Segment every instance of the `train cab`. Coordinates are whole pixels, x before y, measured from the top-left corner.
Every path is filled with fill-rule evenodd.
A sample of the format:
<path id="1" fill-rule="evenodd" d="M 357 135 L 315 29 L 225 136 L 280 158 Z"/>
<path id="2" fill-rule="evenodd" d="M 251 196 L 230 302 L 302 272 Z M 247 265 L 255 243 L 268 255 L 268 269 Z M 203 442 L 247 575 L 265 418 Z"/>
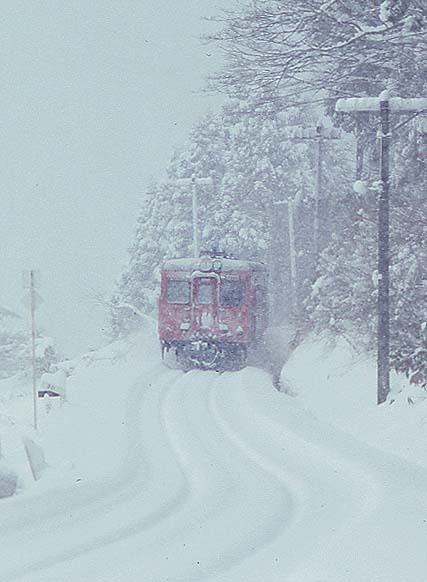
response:
<path id="1" fill-rule="evenodd" d="M 187 369 L 195 367 L 206 369 L 239 369 L 245 364 L 248 350 L 251 346 L 255 346 L 262 340 L 267 324 L 268 317 L 267 294 L 267 275 L 265 265 L 258 262 L 237 260 L 229 257 L 204 255 L 198 259 L 174 259 L 166 262 L 161 273 L 161 290 L 159 304 L 159 336 L 163 352 L 173 350 L 180 365 Z"/>

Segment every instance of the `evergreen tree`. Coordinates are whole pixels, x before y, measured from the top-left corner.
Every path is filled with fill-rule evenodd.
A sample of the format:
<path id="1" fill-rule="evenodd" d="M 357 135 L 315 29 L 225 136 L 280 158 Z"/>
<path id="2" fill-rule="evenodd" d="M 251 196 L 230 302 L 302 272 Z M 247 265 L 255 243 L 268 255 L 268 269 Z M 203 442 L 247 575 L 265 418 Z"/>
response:
<path id="1" fill-rule="evenodd" d="M 398 370 L 406 372 L 413 380 L 425 384 L 427 379 L 419 365 L 424 338 L 423 325 L 427 320 L 426 297 L 426 283 L 427 255 L 425 249 L 427 229 L 427 209 L 425 203 L 425 190 L 427 186 L 427 168 L 425 162 L 427 154 L 427 141 L 414 124 L 403 129 L 393 140 L 393 177 L 391 193 L 391 267 L 390 271 L 391 291 L 391 361 Z M 347 227 L 339 230 L 336 239 L 322 255 L 319 271 L 320 276 L 314 287 L 309 306 L 314 324 L 319 329 L 331 329 L 337 333 L 350 333 L 353 337 L 353 341 L 362 342 L 364 346 L 374 347 L 376 335 L 376 305 L 377 299 L 376 276 L 377 238 L 377 194 L 372 185 L 364 197 L 358 198 L 353 194 L 353 199 L 357 204 L 348 214 Z"/>
<path id="2" fill-rule="evenodd" d="M 415 97 L 427 95 L 427 5 L 417 0 L 354 0 L 347 2 L 307 0 L 256 0 L 224 16 L 222 32 L 216 36 L 226 50 L 226 67 L 215 81 L 231 96 L 246 96 L 262 87 L 262 99 L 258 99 L 258 108 L 262 108 L 266 101 L 283 107 L 321 100 L 335 123 L 357 138 L 355 177 L 367 183 L 366 195 L 358 196 L 347 187 L 345 204 L 334 198 L 333 238 L 323 251 L 317 268 L 318 278 L 307 303 L 314 325 L 319 329 L 329 328 L 338 333 L 350 333 L 366 346 L 373 346 L 376 335 L 376 296 L 377 214 L 378 146 L 376 138 L 378 119 L 376 115 L 362 113 L 346 116 L 333 112 L 338 97 L 377 96 L 385 89 L 389 89 L 392 96 Z M 425 194 L 427 181 L 425 137 L 418 131 L 416 121 L 403 126 L 394 114 L 391 123 L 396 126 L 392 136 L 391 240 L 391 308 L 392 312 L 391 335 L 392 361 L 397 369 L 403 370 L 415 381 L 426 384 L 425 371 L 421 363 L 425 342 L 426 303 L 425 299 L 426 277 L 425 234 L 426 215 Z"/>
<path id="3" fill-rule="evenodd" d="M 31 340 L 29 332 L 26 328 L 22 319 L 19 315 L 3 307 L 0 307 L 0 379 L 8 378 L 19 373 L 29 373 L 31 369 Z M 55 364 L 59 359 L 58 354 L 49 338 L 47 338 L 39 331 L 37 331 L 36 342 L 36 369 L 38 374 L 48 371 L 51 365 Z"/>
<path id="4" fill-rule="evenodd" d="M 278 320 L 289 315 L 290 304 L 288 202 L 299 192 L 302 201 L 295 220 L 296 242 L 299 254 L 298 260 L 300 288 L 303 294 L 307 292 L 313 275 L 315 261 L 310 254 L 313 228 L 314 154 L 313 144 L 305 141 L 284 140 L 285 129 L 291 124 L 311 122 L 311 118 L 306 114 L 293 110 L 284 114 L 269 105 L 254 115 L 251 101 L 235 101 L 228 104 L 219 115 L 208 115 L 192 131 L 187 149 L 175 155 L 169 164 L 167 181 L 154 186 L 145 194 L 130 254 L 129 265 L 122 277 L 113 300 L 113 331 L 116 335 L 129 329 L 139 322 L 138 311 L 155 312 L 159 267 L 166 258 L 192 255 L 191 188 L 181 186 L 180 179 L 194 177 L 212 178 L 212 187 L 198 187 L 200 240 L 202 248 L 220 247 L 237 257 L 264 261 L 271 266 L 272 296 L 274 300 L 273 316 Z M 349 173 L 341 169 L 348 164 L 348 152 L 342 145 L 329 147 L 326 159 L 332 156 L 335 163 L 325 167 L 324 191 L 330 202 L 327 212 L 329 217 L 335 213 L 335 200 L 341 196 Z"/>

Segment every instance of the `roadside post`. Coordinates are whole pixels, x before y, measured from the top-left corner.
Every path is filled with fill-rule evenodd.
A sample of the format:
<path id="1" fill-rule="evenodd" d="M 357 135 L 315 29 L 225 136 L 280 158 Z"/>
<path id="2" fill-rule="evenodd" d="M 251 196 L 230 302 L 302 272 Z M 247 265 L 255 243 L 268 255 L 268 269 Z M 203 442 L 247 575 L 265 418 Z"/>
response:
<path id="1" fill-rule="evenodd" d="M 33 398 L 33 421 L 34 429 L 37 430 L 38 426 L 37 409 L 37 405 L 36 366 L 36 329 L 35 312 L 38 307 L 42 304 L 43 300 L 36 290 L 39 285 L 40 279 L 40 271 L 29 270 L 27 271 L 23 271 L 23 288 L 29 291 L 29 296 L 25 295 L 22 300 L 25 305 L 29 305 L 31 318 L 31 358 L 32 376 Z"/>

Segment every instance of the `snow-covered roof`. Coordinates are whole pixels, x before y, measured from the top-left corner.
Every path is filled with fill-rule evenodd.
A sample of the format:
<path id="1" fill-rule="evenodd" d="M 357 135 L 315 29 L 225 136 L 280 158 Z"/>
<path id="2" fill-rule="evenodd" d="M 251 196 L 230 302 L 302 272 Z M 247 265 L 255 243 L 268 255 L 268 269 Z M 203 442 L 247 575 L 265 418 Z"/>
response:
<path id="1" fill-rule="evenodd" d="M 265 265 L 259 262 L 240 260 L 225 258 L 219 258 L 202 257 L 198 258 L 191 258 L 171 259 L 166 261 L 163 266 L 163 270 L 188 271 L 200 270 L 203 271 L 215 270 L 226 271 L 239 271 L 260 270 L 264 270 L 266 269 Z M 203 262 L 211 260 L 211 264 L 216 261 L 221 261 L 221 269 L 207 269 L 203 268 Z"/>

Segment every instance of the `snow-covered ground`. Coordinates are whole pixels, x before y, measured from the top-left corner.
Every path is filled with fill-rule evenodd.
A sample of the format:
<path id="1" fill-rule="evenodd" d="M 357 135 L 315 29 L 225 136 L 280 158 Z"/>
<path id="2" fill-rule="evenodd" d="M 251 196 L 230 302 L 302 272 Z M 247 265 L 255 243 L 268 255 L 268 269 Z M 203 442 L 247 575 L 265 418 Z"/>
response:
<path id="1" fill-rule="evenodd" d="M 375 447 L 400 456 L 411 462 L 427 467 L 427 392 L 419 387 L 411 386 L 408 380 L 402 375 L 391 374 L 391 393 L 386 404 L 378 407 L 376 403 L 376 365 L 373 357 L 357 351 L 347 339 L 335 339 L 326 335 L 321 338 L 311 337 L 298 347 L 286 364 L 282 372 L 282 384 L 283 388 L 298 397 L 298 401 L 307 409 L 323 420 Z"/>
<path id="2" fill-rule="evenodd" d="M 297 349 L 281 375 L 291 395 L 275 391 L 268 373 L 252 367 L 237 373 L 189 372 L 167 369 L 160 361 L 154 329 L 146 329 L 141 335 L 90 354 L 78 362 L 67 386 L 68 402 L 44 418 L 37 438 L 43 445 L 49 466 L 42 479 L 32 485 L 28 480 L 20 494 L 0 501 L 0 581 L 54 582 L 146 582 L 215 580 L 223 582 L 419 582 L 426 579 L 427 565 L 427 471 L 423 446 L 404 451 L 418 432 L 418 440 L 425 442 L 424 403 L 408 407 L 401 394 L 393 405 L 375 408 L 375 386 L 371 362 L 358 360 L 343 344 L 332 350 L 325 342 L 308 342 Z M 11 432 L 12 415 L 31 417 L 31 407 L 26 397 L 11 399 L 1 419 L 1 432 Z M 405 428 L 409 437 L 397 433 Z"/>

